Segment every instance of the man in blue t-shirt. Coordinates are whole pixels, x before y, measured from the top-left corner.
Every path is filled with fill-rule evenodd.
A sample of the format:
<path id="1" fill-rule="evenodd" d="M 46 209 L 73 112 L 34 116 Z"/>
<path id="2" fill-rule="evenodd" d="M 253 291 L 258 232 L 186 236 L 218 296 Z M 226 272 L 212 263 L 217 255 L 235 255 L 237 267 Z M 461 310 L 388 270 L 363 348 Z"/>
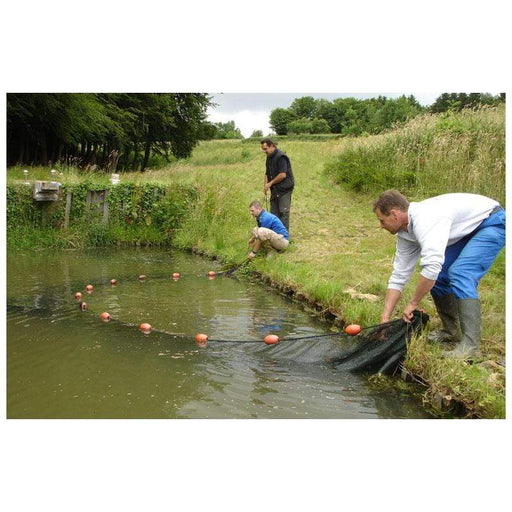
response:
<path id="1" fill-rule="evenodd" d="M 250 214 L 256 219 L 258 226 L 254 228 L 253 233 L 248 243 L 252 250 L 248 257 L 252 259 L 260 248 L 264 241 L 268 241 L 273 248 L 279 251 L 286 249 L 289 243 L 289 236 L 285 227 L 279 218 L 263 209 L 259 201 L 252 201 L 249 207 Z"/>

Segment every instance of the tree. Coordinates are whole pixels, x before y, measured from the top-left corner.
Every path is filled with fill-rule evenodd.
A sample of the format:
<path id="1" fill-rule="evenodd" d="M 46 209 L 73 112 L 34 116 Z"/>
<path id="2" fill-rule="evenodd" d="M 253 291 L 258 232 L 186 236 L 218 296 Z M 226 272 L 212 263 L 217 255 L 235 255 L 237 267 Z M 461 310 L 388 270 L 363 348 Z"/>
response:
<path id="1" fill-rule="evenodd" d="M 459 111 L 465 108 L 477 108 L 483 105 L 495 105 L 502 101 L 501 95 L 494 96 L 487 93 L 442 93 L 430 107 L 430 112 L 435 113 L 445 112 L 449 110 L 454 110 Z"/>
<path id="2" fill-rule="evenodd" d="M 304 117 L 291 121 L 288 125 L 288 132 L 294 134 L 308 133 L 312 133 L 312 121 Z"/>
<path id="3" fill-rule="evenodd" d="M 234 120 L 232 120 L 225 123 L 220 122 L 213 125 L 216 127 L 216 133 L 214 138 L 219 139 L 242 139 L 243 136 L 239 128 L 236 127 Z"/>
<path id="4" fill-rule="evenodd" d="M 317 108 L 317 101 L 313 97 L 309 96 L 304 96 L 306 97 L 296 98 L 291 104 L 289 109 L 296 119 L 302 118 L 311 119 L 316 118 Z"/>
<path id="5" fill-rule="evenodd" d="M 251 135 L 250 137 L 253 138 L 261 138 L 263 137 L 263 133 L 262 130 L 254 130 Z"/>
<path id="6" fill-rule="evenodd" d="M 270 126 L 274 132 L 278 135 L 286 135 L 288 131 L 288 124 L 294 119 L 294 115 L 288 110 L 283 108 L 277 108 L 272 110 L 270 116 Z"/>
<path id="7" fill-rule="evenodd" d="M 45 165 L 52 161 L 74 157 L 84 165 L 109 162 L 110 153 L 121 154 L 124 165 L 143 170 L 147 167 L 150 155 L 153 151 L 167 156 L 170 150 L 177 158 L 188 157 L 200 138 L 211 97 L 201 93 L 150 93 L 146 94 L 96 93 L 77 94 L 55 93 L 17 94 L 8 94 L 7 103 L 8 151 L 8 163 L 37 163 Z M 128 157 L 133 152 L 133 160 L 130 165 Z M 140 157 L 140 149 L 144 149 L 144 156 Z"/>
<path id="8" fill-rule="evenodd" d="M 312 120 L 311 125 L 311 133 L 316 134 L 323 134 L 330 133 L 330 128 L 328 122 L 324 119 L 316 118 Z"/>

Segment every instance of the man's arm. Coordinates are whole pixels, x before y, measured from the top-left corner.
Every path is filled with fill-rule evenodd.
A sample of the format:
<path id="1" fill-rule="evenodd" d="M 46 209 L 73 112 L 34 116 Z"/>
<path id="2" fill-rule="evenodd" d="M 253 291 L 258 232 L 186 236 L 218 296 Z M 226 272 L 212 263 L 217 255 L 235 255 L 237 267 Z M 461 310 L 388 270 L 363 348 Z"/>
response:
<path id="1" fill-rule="evenodd" d="M 389 288 L 386 293 L 384 303 L 384 307 L 381 316 L 381 324 L 389 321 L 395 307 L 399 300 L 401 296 L 401 291 L 396 289 Z"/>
<path id="2" fill-rule="evenodd" d="M 266 194 L 268 190 L 272 186 L 279 183 L 285 179 L 287 175 L 286 172 L 281 172 L 269 182 L 267 176 L 265 175 L 264 193 Z"/>
<path id="3" fill-rule="evenodd" d="M 413 316 L 413 312 L 418 306 L 420 302 L 430 290 L 431 290 L 435 283 L 435 281 L 426 278 L 420 275 L 416 289 L 410 302 L 405 308 L 403 312 L 403 318 L 405 322 L 410 322 Z"/>

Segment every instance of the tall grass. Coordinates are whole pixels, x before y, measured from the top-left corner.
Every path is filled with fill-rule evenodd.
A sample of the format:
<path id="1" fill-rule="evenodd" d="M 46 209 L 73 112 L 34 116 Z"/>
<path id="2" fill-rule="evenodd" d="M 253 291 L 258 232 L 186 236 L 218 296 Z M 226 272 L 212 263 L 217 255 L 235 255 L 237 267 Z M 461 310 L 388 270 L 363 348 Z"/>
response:
<path id="1" fill-rule="evenodd" d="M 379 192 L 388 188 L 396 188 L 417 199 L 449 192 L 470 192 L 489 196 L 505 204 L 505 110 L 503 106 L 434 115 L 419 116 L 395 130 L 376 136 L 344 140 L 339 153 L 326 164 L 326 172 L 340 183 L 353 190 L 367 192 Z"/>

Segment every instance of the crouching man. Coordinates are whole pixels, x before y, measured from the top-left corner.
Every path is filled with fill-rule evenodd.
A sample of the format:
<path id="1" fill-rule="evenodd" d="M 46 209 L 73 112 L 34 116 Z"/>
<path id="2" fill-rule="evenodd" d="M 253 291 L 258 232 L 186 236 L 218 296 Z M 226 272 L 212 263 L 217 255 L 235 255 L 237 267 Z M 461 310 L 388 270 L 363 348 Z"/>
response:
<path id="1" fill-rule="evenodd" d="M 249 207 L 250 215 L 256 219 L 258 226 L 254 228 L 253 233 L 248 243 L 252 250 L 247 258 L 253 259 L 264 242 L 268 242 L 273 248 L 279 251 L 285 250 L 289 244 L 289 236 L 285 227 L 279 218 L 263 209 L 259 201 L 252 201 Z"/>

